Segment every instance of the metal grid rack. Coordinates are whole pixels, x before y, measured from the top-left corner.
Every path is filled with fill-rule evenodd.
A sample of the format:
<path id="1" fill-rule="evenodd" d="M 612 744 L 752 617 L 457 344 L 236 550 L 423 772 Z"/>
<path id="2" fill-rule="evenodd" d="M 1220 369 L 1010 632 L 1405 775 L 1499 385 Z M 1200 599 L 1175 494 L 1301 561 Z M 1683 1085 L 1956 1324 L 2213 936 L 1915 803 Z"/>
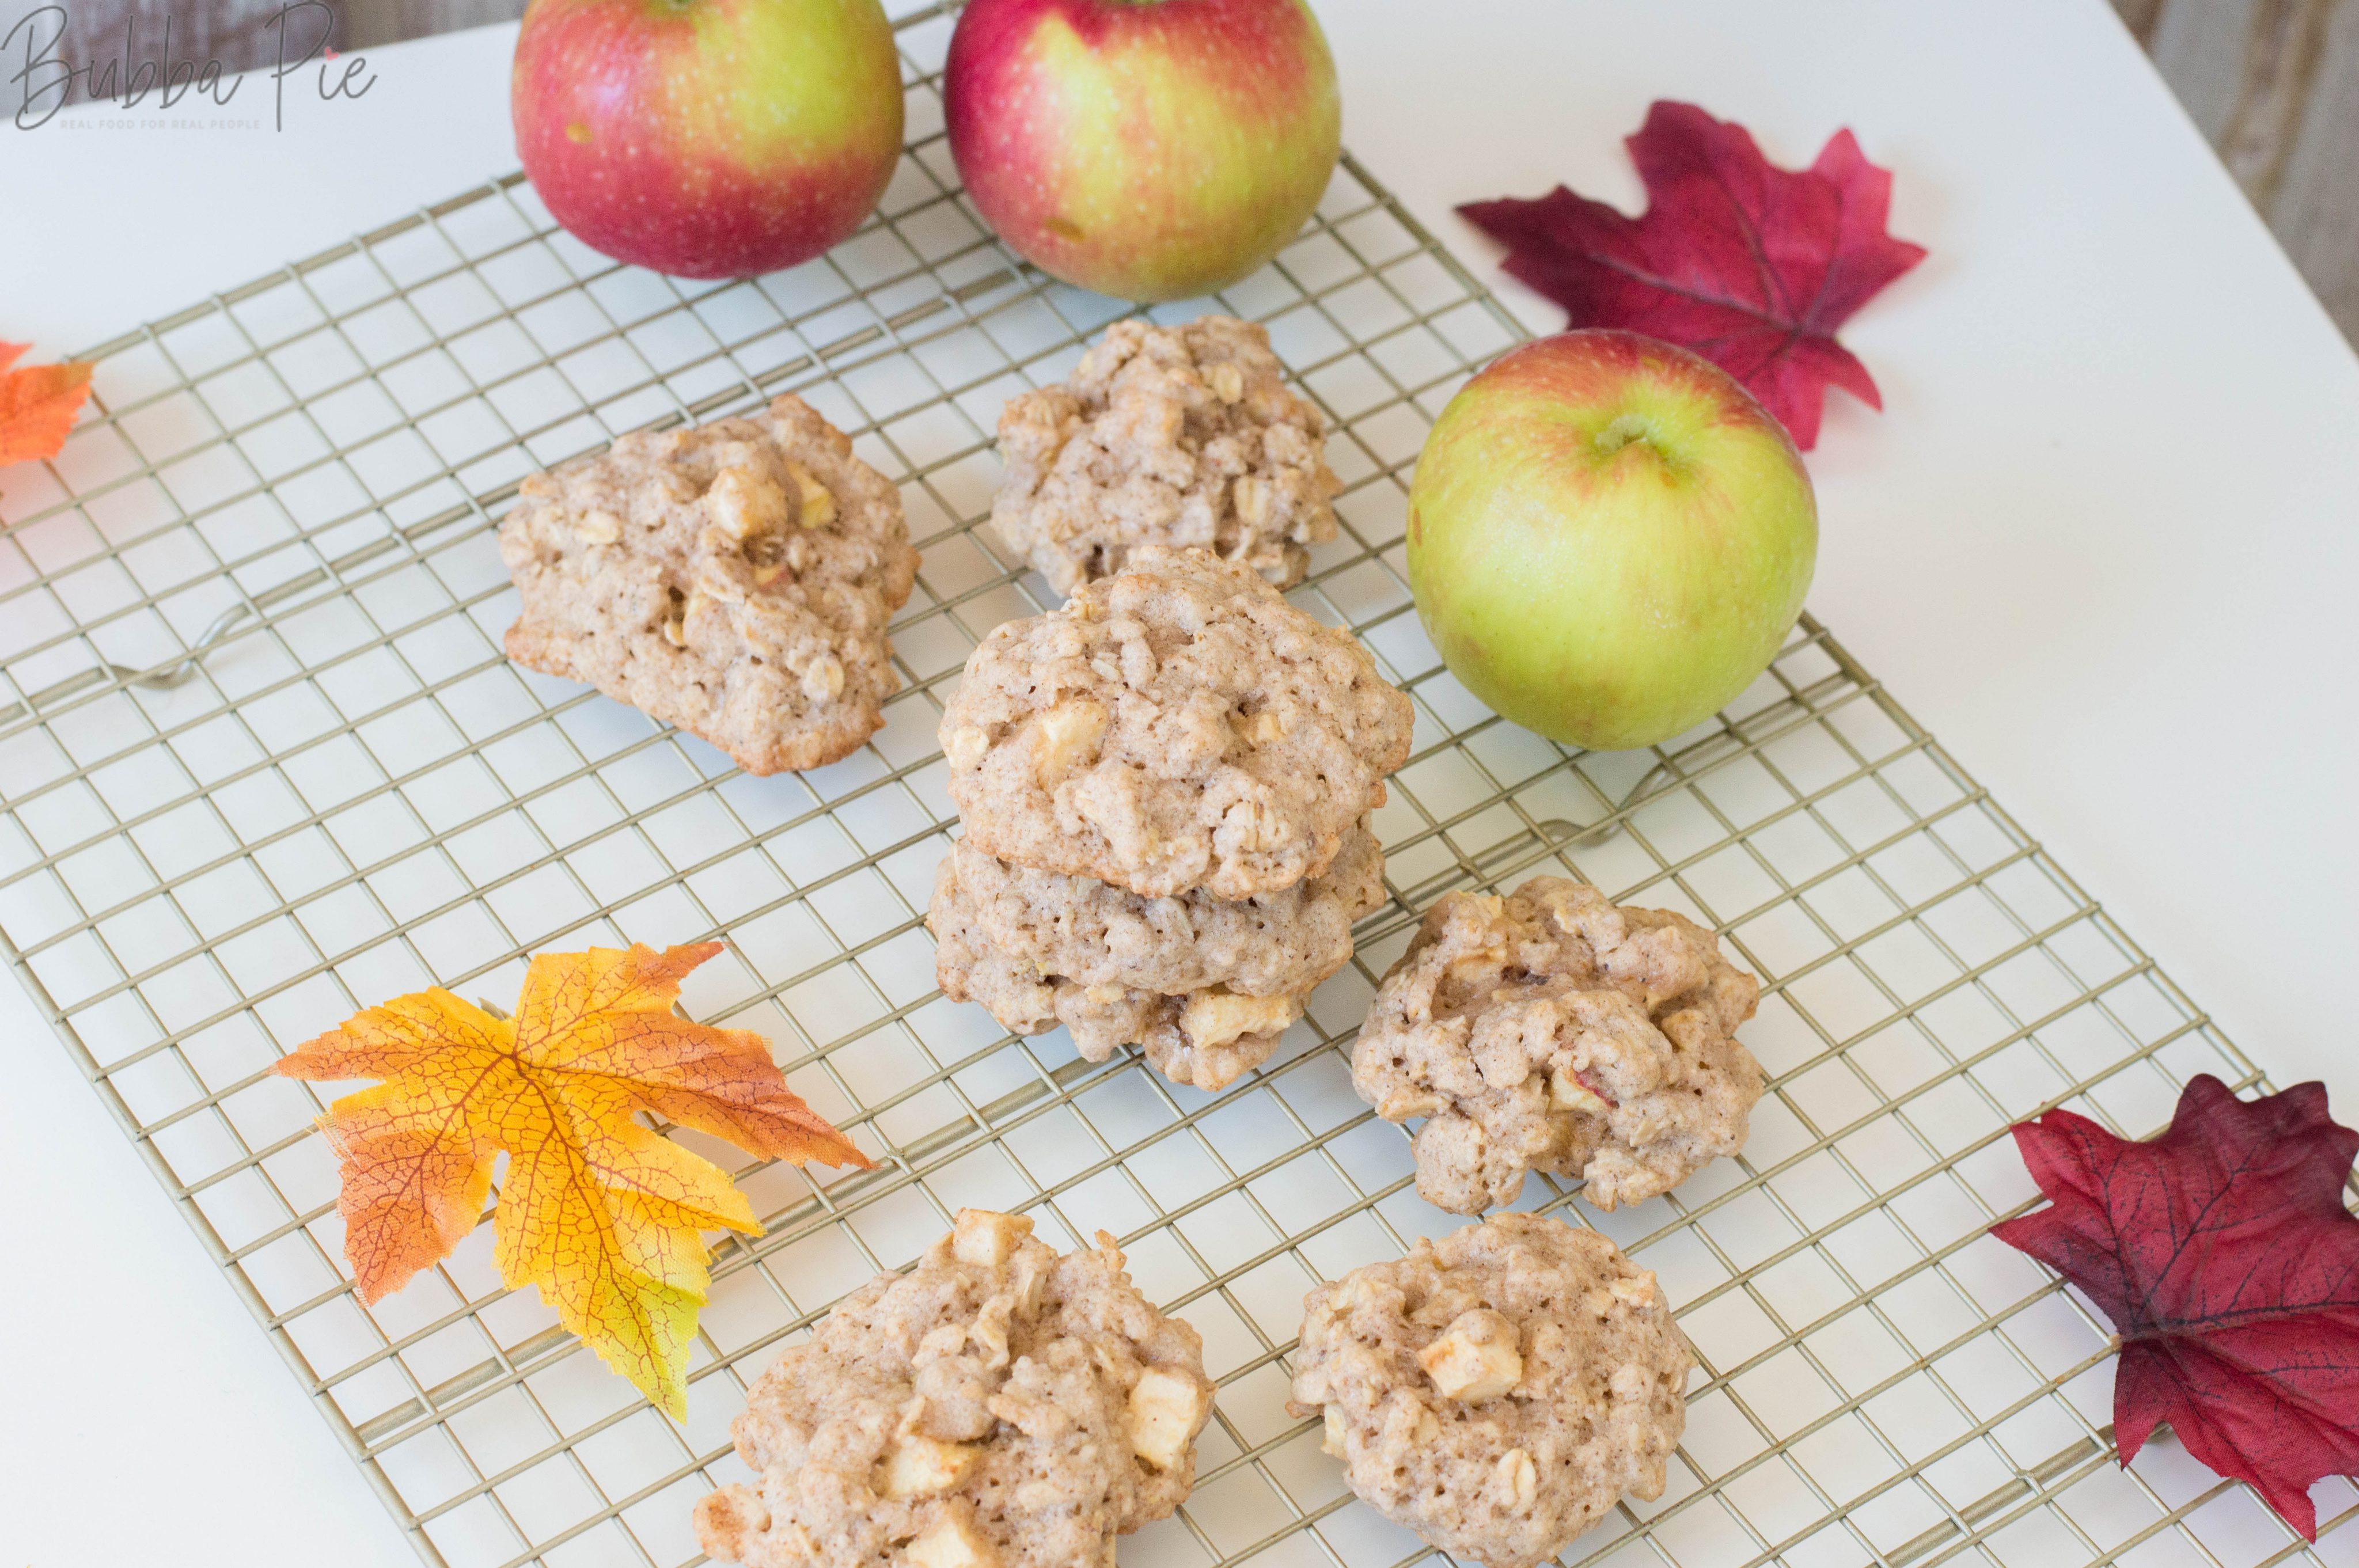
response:
<path id="1" fill-rule="evenodd" d="M 1443 671 L 1411 613 L 1400 557 L 1405 472 L 1440 405 L 1518 330 L 1507 314 L 1349 159 L 1299 243 L 1215 303 L 1266 324 L 1299 384 L 1329 414 L 1344 528 L 1293 601 L 1360 634 L 1418 704 L 1417 748 L 1379 820 L 1391 899 L 1268 1065 L 1217 1097 L 1169 1087 L 1132 1054 L 1092 1066 L 1059 1033 L 1026 1043 L 936 994 L 920 914 L 952 821 L 933 734 L 945 690 L 980 635 L 1047 599 L 985 534 L 996 410 L 1012 390 L 1059 378 L 1120 306 L 1054 285 L 998 247 L 962 200 L 938 127 L 946 6 L 900 21 L 913 139 L 878 218 L 825 260 L 755 282 L 695 287 L 611 265 L 558 232 L 518 176 L 495 181 L 100 347 L 93 411 L 42 474 L 12 476 L 0 564 L 0 925 L 8 960 L 427 1562 L 453 1568 L 692 1563 L 690 1505 L 741 1471 L 725 1435 L 748 1380 L 851 1287 L 913 1258 L 962 1203 L 1030 1211 L 1058 1244 L 1113 1229 L 1147 1293 L 1201 1329 L 1221 1394 L 1190 1503 L 1122 1546 L 1126 1564 L 1408 1564 L 1428 1552 L 1356 1503 L 1283 1399 L 1306 1286 L 1459 1223 L 1417 1200 L 1406 1139 L 1352 1096 L 1347 1050 L 1375 981 L 1440 892 L 1557 870 L 1706 922 L 1766 983 L 1747 1039 L 1771 1076 L 1747 1149 L 1666 1197 L 1608 1216 L 1537 1177 L 1524 1201 L 1605 1231 L 1660 1276 L 1703 1360 L 1669 1490 L 1582 1537 L 1566 1561 L 1720 1568 L 2188 1563 L 2250 1568 L 2307 1549 L 2165 1443 L 2124 1475 L 2109 1460 L 2106 1331 L 2041 1271 L 1983 1234 L 2031 1196 L 2006 1125 L 2068 1100 L 2131 1135 L 2157 1128 L 2190 1074 L 2260 1075 L 1814 621 L 1727 714 L 1647 757 L 1570 752 L 1498 721 Z M 677 1132 L 737 1173 L 768 1233 L 718 1247 L 685 1425 L 668 1423 L 492 1269 L 487 1230 L 374 1310 L 352 1293 L 313 1090 L 265 1075 L 277 1054 L 365 1004 L 433 982 L 506 1001 L 533 949 L 729 937 L 687 990 L 695 1015 L 767 1033 L 794 1086 L 882 1162 L 874 1173 L 802 1175 Z M 905 687 L 870 746 L 830 769 L 757 781 L 704 745 L 499 655 L 513 605 L 490 531 L 524 474 L 625 431 L 734 412 L 789 387 L 813 400 L 901 487 L 924 568 L 893 633 Z M 2331 1532 L 2354 1513 L 2341 1482 L 2321 1497 Z"/>

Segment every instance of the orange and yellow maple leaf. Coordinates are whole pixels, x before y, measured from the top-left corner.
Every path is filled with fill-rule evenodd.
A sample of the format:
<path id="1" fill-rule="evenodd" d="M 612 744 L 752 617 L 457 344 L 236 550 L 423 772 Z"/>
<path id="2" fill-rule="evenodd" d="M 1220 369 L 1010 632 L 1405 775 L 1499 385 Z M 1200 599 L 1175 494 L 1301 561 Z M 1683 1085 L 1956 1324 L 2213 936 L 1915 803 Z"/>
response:
<path id="1" fill-rule="evenodd" d="M 567 1327 L 677 1420 L 685 1417 L 686 1364 L 709 1281 L 701 1230 L 762 1231 L 727 1173 L 647 1128 L 632 1113 L 646 1109 L 768 1157 L 864 1166 L 872 1162 L 789 1089 L 759 1033 L 690 1023 L 671 1011 L 683 976 L 722 949 L 710 942 L 657 951 L 646 946 L 534 957 L 513 1019 L 502 1019 L 437 987 L 367 1010 L 280 1060 L 278 1074 L 309 1081 L 377 1078 L 377 1086 L 337 1099 L 320 1123 L 340 1156 L 346 1254 L 364 1302 L 374 1303 L 448 1254 L 478 1223 L 499 1152 L 510 1157 L 495 1216 L 496 1261 L 509 1286 L 534 1283 Z"/>
<path id="2" fill-rule="evenodd" d="M 92 367 L 86 363 L 70 362 L 10 370 L 30 345 L 0 342 L 0 469 L 22 461 L 54 457 L 61 448 L 89 392 Z"/>

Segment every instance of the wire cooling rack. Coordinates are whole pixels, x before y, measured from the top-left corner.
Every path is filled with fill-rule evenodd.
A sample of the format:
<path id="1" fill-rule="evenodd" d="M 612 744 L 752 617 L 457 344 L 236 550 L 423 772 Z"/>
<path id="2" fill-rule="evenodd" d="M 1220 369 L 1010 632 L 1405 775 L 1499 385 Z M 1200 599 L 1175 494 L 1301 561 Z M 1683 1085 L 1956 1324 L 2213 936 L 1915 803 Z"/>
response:
<path id="1" fill-rule="evenodd" d="M 1343 527 L 1293 601 L 1360 634 L 1418 706 L 1417 748 L 1378 819 L 1391 897 L 1268 1065 L 1217 1097 L 1169 1086 L 1131 1054 L 1088 1065 L 1060 1033 L 1026 1043 L 936 993 L 921 912 L 953 821 L 933 734 L 945 693 L 981 635 L 1048 600 L 985 532 L 997 409 L 1015 390 L 1059 379 L 1121 306 L 1054 285 L 997 246 L 962 200 L 940 135 L 937 78 L 949 23 L 940 6 L 900 22 L 913 137 L 878 218 L 822 262 L 755 282 L 694 287 L 610 265 L 558 232 L 518 176 L 493 182 L 100 347 L 93 408 L 54 464 L 11 471 L 0 553 L 0 922 L 8 960 L 427 1563 L 450 1568 L 689 1564 L 692 1502 L 743 1472 L 725 1434 L 749 1381 L 847 1290 L 914 1257 L 962 1204 L 1028 1211 L 1060 1246 L 1111 1228 L 1148 1294 L 1200 1328 L 1221 1391 L 1190 1504 L 1123 1544 L 1125 1564 L 1408 1564 L 1428 1552 L 1350 1498 L 1315 1426 L 1286 1415 L 1287 1359 L 1309 1284 L 1459 1224 L 1415 1197 L 1408 1141 L 1351 1094 L 1347 1050 L 1376 980 L 1438 893 L 1558 871 L 1708 923 L 1766 984 L 1747 1040 L 1771 1076 L 1746 1149 L 1665 1197 L 1607 1217 L 1538 1177 L 1524 1201 L 1603 1229 L 1659 1275 L 1703 1361 L 1667 1495 L 1625 1505 L 1566 1560 L 1711 1568 L 2156 1563 L 2249 1568 L 2305 1551 L 2249 1498 L 2159 1443 L 2126 1475 L 2111 1466 L 2106 1331 L 2045 1274 L 1983 1233 L 2031 1196 L 2005 1126 L 2061 1101 L 2145 1135 L 2198 1070 L 2251 1087 L 2259 1074 L 1815 621 L 1728 713 L 1650 755 L 1569 752 L 1499 721 L 1443 671 L 1411 612 L 1401 557 L 1405 475 L 1431 418 L 1469 372 L 1520 335 L 1510 317 L 1348 158 L 1300 242 L 1215 303 L 1261 322 L 1332 423 Z M 717 1247 L 684 1426 L 669 1423 L 494 1271 L 487 1227 L 400 1293 L 364 1309 L 343 1268 L 332 1155 L 310 1126 L 326 1096 L 265 1074 L 280 1052 L 374 1001 L 436 982 L 505 1003 L 532 950 L 723 935 L 732 946 L 688 983 L 696 1017 L 765 1031 L 794 1086 L 881 1162 L 874 1173 L 805 1175 L 675 1132 L 738 1173 L 767 1234 Z M 871 744 L 832 768 L 763 780 L 616 703 L 507 665 L 497 642 L 515 608 L 491 532 L 524 474 L 630 430 L 735 412 L 785 388 L 807 395 L 900 486 L 924 568 L 892 634 L 905 687 Z M 2326 1483 L 2329 1531 L 2353 1517 L 2348 1487 Z"/>

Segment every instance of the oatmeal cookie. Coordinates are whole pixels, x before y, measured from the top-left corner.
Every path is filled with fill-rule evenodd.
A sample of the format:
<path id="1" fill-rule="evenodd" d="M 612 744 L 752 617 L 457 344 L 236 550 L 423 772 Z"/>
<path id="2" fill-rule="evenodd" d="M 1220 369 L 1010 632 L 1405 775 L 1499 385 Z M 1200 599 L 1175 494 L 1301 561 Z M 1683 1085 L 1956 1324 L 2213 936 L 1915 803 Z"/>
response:
<path id="1" fill-rule="evenodd" d="M 1364 823 L 1351 831 L 1328 872 L 1277 892 L 1230 903 L 1200 891 L 1154 900 L 1093 880 L 1010 866 L 962 844 L 944 857 L 927 921 L 937 939 L 937 979 L 951 1000 L 980 1000 L 1004 1027 L 1036 1034 L 1065 1023 L 1084 1058 L 1102 1062 L 1121 1044 L 1140 1043 L 1151 1065 L 1174 1082 L 1216 1091 L 1266 1058 L 1313 989 L 1350 960 L 1353 922 L 1384 902 L 1382 854 Z"/>
<path id="2" fill-rule="evenodd" d="M 1058 611 L 1001 624 L 972 654 L 939 730 L 951 770 L 948 788 L 974 850 L 1018 864 L 1108 881 L 1152 898 L 1201 886 L 1221 899 L 1245 899 L 1325 872 L 1351 827 L 1385 799 L 1382 778 L 1407 759 L 1414 714 L 1408 697 L 1383 680 L 1369 654 L 1349 633 L 1327 628 L 1288 603 L 1256 573 L 1200 550 L 1136 549 L 1124 573 L 1083 587 Z"/>
<path id="3" fill-rule="evenodd" d="M 753 774 L 818 766 L 845 757 L 882 725 L 880 703 L 897 688 L 886 624 L 910 594 L 917 563 L 895 486 L 853 455 L 849 440 L 799 398 L 785 395 L 761 413 L 671 431 L 626 434 L 608 450 L 527 478 L 500 529 L 501 554 L 522 597 L 521 615 L 506 635 L 507 656 L 538 671 L 583 683 L 720 747 Z"/>
<path id="4" fill-rule="evenodd" d="M 1758 982 L 1723 959 L 1712 935 L 1675 913 L 1614 906 L 1593 887 L 1545 875 L 1528 881 L 1505 899 L 1452 892 L 1429 912 L 1408 950 L 1386 976 L 1353 1050 L 1353 1087 L 1387 1120 L 1429 1117 L 1414 1141 L 1419 1194 L 1441 1208 L 1466 1215 L 1515 1201 L 1531 1168 L 1584 1178 L 1583 1196 L 1602 1210 L 1655 1196 L 1745 1142 L 1749 1110 L 1763 1092 L 1759 1065 L 1732 1033 L 1755 1011 Z"/>
<path id="5" fill-rule="evenodd" d="M 1099 1249 L 1061 1256 L 1031 1236 L 1031 1220 L 968 1208 L 908 1274 L 884 1276 L 843 1299 L 807 1343 L 786 1349 L 757 1381 L 731 1429 L 737 1453 L 760 1480 L 725 1487 L 699 1502 L 693 1526 L 707 1554 L 752 1568 L 1058 1568 L 1114 1563 L 1114 1539 L 1171 1514 L 1193 1487 L 1195 1442 L 1213 1402 L 1195 1329 L 1161 1314 L 1131 1284 L 1111 1237 L 1101 1234 Z"/>
<path id="6" fill-rule="evenodd" d="M 1666 1463 L 1685 1425 L 1685 1384 L 1694 1359 L 1654 1279 L 1602 1236 L 1540 1216 L 1509 1212 L 1433 1242 L 1421 1238 L 1407 1258 L 1364 1267 L 1308 1294 L 1289 1410 L 1323 1416 L 1326 1451 L 1344 1460 L 1349 1485 L 1368 1504 L 1439 1548 L 1499 1568 L 1529 1568 L 1599 1521 L 1625 1491 L 1650 1500 L 1663 1492 Z"/>
<path id="7" fill-rule="evenodd" d="M 1264 328 L 1224 316 L 1207 316 L 1177 328 L 1121 319 L 1083 356 L 1068 384 L 1020 395 L 1005 405 L 997 435 L 1006 475 L 994 504 L 993 525 L 1062 594 L 1123 569 L 1130 549 L 1142 545 L 1197 546 L 1253 568 L 1283 588 L 1300 581 L 1309 565 L 1308 546 L 1337 536 L 1332 499 L 1341 486 L 1323 459 L 1326 424 L 1319 409 L 1287 388 Z"/>

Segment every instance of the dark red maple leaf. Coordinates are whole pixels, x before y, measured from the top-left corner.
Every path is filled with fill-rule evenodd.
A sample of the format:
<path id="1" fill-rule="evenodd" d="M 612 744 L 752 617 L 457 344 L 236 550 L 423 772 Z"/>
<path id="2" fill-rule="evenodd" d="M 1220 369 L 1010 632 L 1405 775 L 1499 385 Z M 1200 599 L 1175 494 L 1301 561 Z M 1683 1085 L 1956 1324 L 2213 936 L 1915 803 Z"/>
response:
<path id="1" fill-rule="evenodd" d="M 1637 220 L 1560 187 L 1538 200 L 1505 199 L 1462 205 L 1457 211 L 1510 248 L 1504 269 L 1567 309 L 1571 327 L 1619 327 L 1685 345 L 1729 371 L 1784 423 L 1800 449 L 1816 444 L 1825 385 L 1837 384 L 1880 410 L 1880 393 L 1864 366 L 1833 339 L 1834 330 L 1871 297 L 1928 254 L 1885 232 L 1892 175 L 1867 162 L 1848 128 L 1835 133 L 1808 171 L 1770 167 L 1743 126 L 1717 121 L 1695 105 L 1666 101 L 1651 105 L 1645 125 L 1625 141 L 1648 193 L 1649 209 Z"/>
<path id="2" fill-rule="evenodd" d="M 2186 1086 L 2169 1130 L 2149 1142 L 2120 1141 L 2086 1118 L 2059 1109 L 2013 1129 L 2021 1153 L 2050 1206 L 1992 1227 L 1992 1233 L 2065 1275 L 2112 1321 L 2121 1338 L 2114 1400 L 2116 1454 L 2126 1465 L 2158 1423 L 2168 1422 L 2191 1454 L 2219 1474 L 2248 1483 L 2308 1539 L 2317 1539 L 2309 1486 L 2325 1476 L 2359 1474 L 2359 1225 L 2341 1201 L 2359 1135 L 2330 1119 L 2324 1085 L 2310 1082 L 2252 1102 L 2239 1101 L 2217 1078 L 2200 1075 Z"/>

